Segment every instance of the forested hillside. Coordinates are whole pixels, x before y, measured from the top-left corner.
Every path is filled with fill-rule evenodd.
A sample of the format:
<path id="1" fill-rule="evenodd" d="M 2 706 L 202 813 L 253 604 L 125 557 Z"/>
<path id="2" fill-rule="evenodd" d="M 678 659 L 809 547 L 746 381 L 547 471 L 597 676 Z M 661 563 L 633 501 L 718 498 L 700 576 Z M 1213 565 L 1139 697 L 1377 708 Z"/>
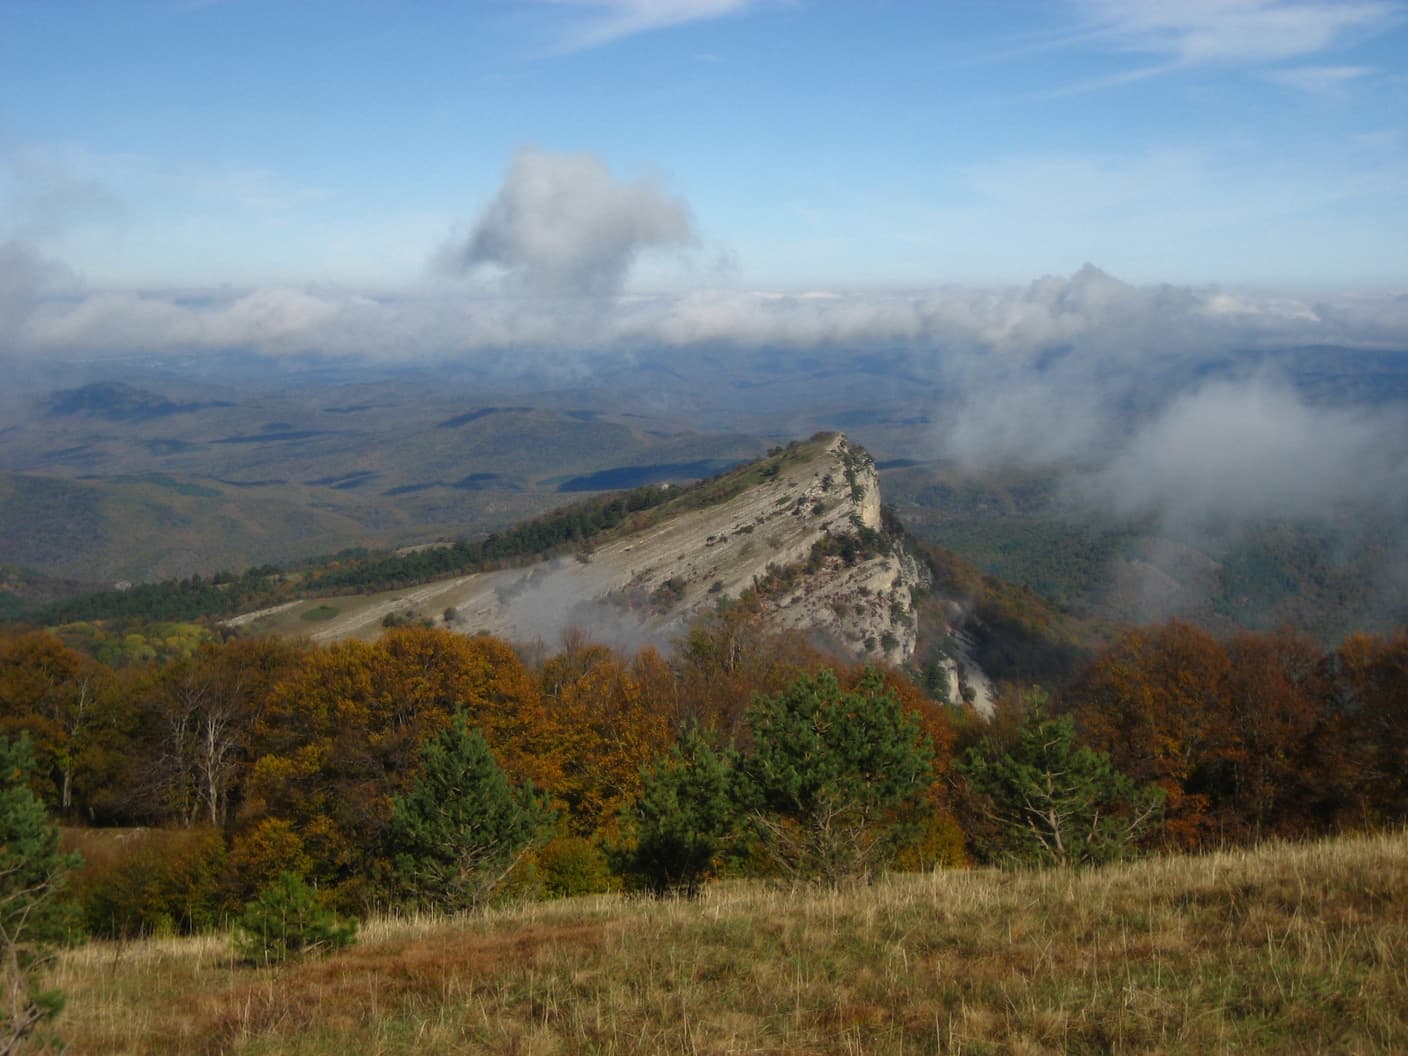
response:
<path id="1" fill-rule="evenodd" d="M 1294 634 L 1243 634 L 1221 643 L 1185 623 L 1129 632 L 1102 651 L 1057 695 L 1010 688 L 991 723 L 933 700 L 903 675 L 838 666 L 794 635 L 775 635 L 746 601 L 700 622 L 670 660 L 649 649 L 627 656 L 574 637 L 558 652 L 523 658 L 501 640 L 420 629 L 392 630 L 376 642 L 319 647 L 279 640 L 210 641 L 115 667 L 101 664 L 42 632 L 11 636 L 0 644 L 0 729 L 30 741 L 37 764 L 29 785 L 93 859 L 73 888 L 94 934 L 139 934 L 161 926 L 195 931 L 218 922 L 291 865 L 350 913 L 408 898 L 397 867 L 396 806 L 426 773 L 427 751 L 459 718 L 480 734 L 511 782 L 529 782 L 545 796 L 546 820 L 525 838 L 501 882 L 516 891 L 702 881 L 718 873 L 821 875 L 1005 858 L 1014 847 L 995 826 L 1003 791 L 975 774 L 1002 757 L 1058 772 L 1057 760 L 1025 757 L 1027 735 L 1043 723 L 1070 724 L 1071 750 L 1094 751 L 1126 782 L 1070 795 L 1115 795 L 1109 809 L 1122 816 L 1145 789 L 1159 798 L 1150 823 L 1092 856 L 1159 848 L 1186 850 L 1395 822 L 1408 816 L 1404 737 L 1408 727 L 1408 637 L 1356 636 L 1328 654 Z M 811 796 L 843 796 L 833 807 L 855 813 L 849 846 L 870 848 L 867 859 L 844 867 L 789 842 L 808 822 Z M 707 778 L 731 806 L 688 830 L 705 843 L 688 869 L 658 847 L 643 859 L 633 851 L 672 832 Z M 869 769 L 905 778 L 885 802 L 861 807 Z M 801 783 L 789 793 L 767 791 L 780 766 Z M 853 744 L 837 738 L 861 721 L 880 723 Z M 102 832 L 136 826 L 148 834 L 112 842 Z M 806 715 L 841 709 L 810 733 Z M 1003 824 L 1029 827 L 1020 813 Z"/>

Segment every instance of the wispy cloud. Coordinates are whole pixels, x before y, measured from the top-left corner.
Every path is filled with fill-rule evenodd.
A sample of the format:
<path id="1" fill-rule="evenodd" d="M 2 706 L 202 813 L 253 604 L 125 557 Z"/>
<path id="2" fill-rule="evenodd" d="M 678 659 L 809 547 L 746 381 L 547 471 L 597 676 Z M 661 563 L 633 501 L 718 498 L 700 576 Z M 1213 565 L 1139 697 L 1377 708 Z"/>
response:
<path id="1" fill-rule="evenodd" d="M 101 180 L 73 165 L 68 157 L 52 151 L 30 148 L 0 154 L 0 238 L 44 239 L 73 224 L 93 219 L 109 219 L 121 213 L 120 201 Z"/>
<path id="2" fill-rule="evenodd" d="M 1266 79 L 1282 86 L 1313 95 L 1332 97 L 1344 96 L 1353 84 L 1374 74 L 1375 70 L 1369 67 L 1357 66 L 1299 66 L 1272 70 L 1265 74 Z"/>
<path id="3" fill-rule="evenodd" d="M 532 0 L 564 8 L 576 9 L 582 16 L 559 43 L 562 51 L 580 51 L 602 46 L 630 36 L 692 22 L 717 18 L 741 12 L 757 5 L 758 0 Z"/>
<path id="4" fill-rule="evenodd" d="M 1390 0 L 1181 0 L 1176 4 L 1159 0 L 1075 0 L 1086 21 L 1086 29 L 1070 38 L 1074 43 L 1127 54 L 1144 56 L 1153 61 L 1135 68 L 1077 82 L 1050 94 L 1066 95 L 1111 88 L 1191 68 L 1210 66 L 1259 66 L 1305 59 L 1387 30 L 1405 19 L 1404 5 Z M 1293 83 L 1295 71 L 1287 71 L 1291 87 L 1305 88 L 1307 81 Z M 1356 67 L 1316 67 L 1325 70 L 1349 71 Z"/>
<path id="5" fill-rule="evenodd" d="M 1260 63 L 1285 61 L 1311 55 L 1342 44 L 1356 35 L 1377 33 L 1398 21 L 1404 14 L 1400 5 L 1382 0 L 1182 0 L 1178 4 L 1152 0 L 1081 0 L 1081 6 L 1113 43 L 1126 50 L 1155 55 L 1187 65 L 1206 63 Z"/>

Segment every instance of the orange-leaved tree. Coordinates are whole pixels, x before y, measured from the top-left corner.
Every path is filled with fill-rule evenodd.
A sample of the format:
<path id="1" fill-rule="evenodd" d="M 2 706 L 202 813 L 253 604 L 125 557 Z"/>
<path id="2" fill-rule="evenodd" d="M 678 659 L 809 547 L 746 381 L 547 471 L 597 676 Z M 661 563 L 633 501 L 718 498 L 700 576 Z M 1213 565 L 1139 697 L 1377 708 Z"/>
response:
<path id="1" fill-rule="evenodd" d="M 102 748 L 111 728 L 120 721 L 112 714 L 111 673 L 95 661 L 69 648 L 48 632 L 30 632 L 0 640 L 0 735 L 15 737 L 22 733 L 29 734 L 36 764 L 37 790 L 50 807 L 70 816 L 78 813 L 85 796 L 110 775 L 103 773 L 91 781 L 92 771 L 104 771 Z"/>
<path id="2" fill-rule="evenodd" d="M 248 823 L 271 817 L 288 821 L 315 878 L 339 887 L 344 905 L 366 904 L 385 893 L 390 867 L 381 852 L 391 815 L 392 797 L 405 791 L 417 771 L 422 743 L 447 728 L 455 711 L 464 710 L 470 723 L 481 728 L 511 773 L 538 778 L 531 739 L 540 702 L 534 683 L 508 645 L 489 638 L 468 638 L 440 630 L 409 628 L 391 631 L 374 643 L 346 642 L 312 652 L 273 692 L 257 730 L 261 749 L 249 782 Z M 238 839 L 233 853 L 238 860 L 243 850 Z M 253 826 L 245 840 L 262 830 Z"/>
<path id="3" fill-rule="evenodd" d="M 1374 822 L 1399 822 L 1408 817 L 1408 627 L 1388 636 L 1355 635 L 1345 640 L 1332 658 L 1331 667 L 1336 704 L 1344 718 L 1346 729 L 1346 751 L 1352 756 L 1359 775 L 1356 793 L 1359 819 Z"/>
<path id="4" fill-rule="evenodd" d="M 1162 626 L 1130 630 L 1097 655 L 1071 692 L 1075 717 L 1086 742 L 1099 751 L 1108 752 L 1116 769 L 1138 784 L 1157 783 L 1164 791 L 1163 840 L 1172 847 L 1186 850 L 1220 838 L 1215 807 L 1227 791 L 1226 780 L 1244 748 L 1231 720 L 1228 696 L 1230 665 L 1226 651 L 1210 634 L 1186 622 L 1174 621 Z"/>
<path id="5" fill-rule="evenodd" d="M 549 788 L 566 807 L 569 828 L 578 835 L 610 834 L 621 810 L 639 797 L 644 767 L 669 750 L 675 735 L 669 704 L 656 696 L 668 686 L 663 661 L 653 649 L 644 650 L 628 664 L 606 647 L 569 639 L 563 652 L 546 663 L 541 676 L 545 700 L 555 719 L 555 748 L 561 775 Z"/>

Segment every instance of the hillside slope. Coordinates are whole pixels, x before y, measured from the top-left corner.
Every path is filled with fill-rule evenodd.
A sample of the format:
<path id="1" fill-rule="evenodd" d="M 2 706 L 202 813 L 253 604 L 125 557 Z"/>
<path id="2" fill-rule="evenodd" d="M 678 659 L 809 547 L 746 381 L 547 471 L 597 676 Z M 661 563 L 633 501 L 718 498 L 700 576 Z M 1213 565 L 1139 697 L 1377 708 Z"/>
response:
<path id="1" fill-rule="evenodd" d="M 1401 1052 L 1408 1048 L 1408 980 L 1400 953 L 1408 941 L 1408 835 L 1395 834 L 1141 862 L 1098 870 L 1007 874 L 965 869 L 899 876 L 845 891 L 792 890 L 738 882 L 712 886 L 698 902 L 610 896 L 537 903 L 463 917 L 372 922 L 356 947 L 328 958 L 274 969 L 240 968 L 232 958 L 228 935 L 87 946 L 63 952 L 52 980 L 68 997 L 58 1028 L 75 1052 L 132 1053 L 576 1053 L 792 1053 Z"/>
<path id="2" fill-rule="evenodd" d="M 375 637 L 388 621 L 429 620 L 468 633 L 489 632 L 516 641 L 549 640 L 574 624 L 601 640 L 629 643 L 674 638 L 702 611 L 751 589 L 757 592 L 777 625 L 811 632 L 859 656 L 899 663 L 913 655 L 916 636 L 912 597 L 927 586 L 927 573 L 883 523 L 880 492 L 873 459 L 839 434 L 826 434 L 689 490 L 574 554 L 516 569 L 472 574 L 381 594 L 314 599 L 233 620 L 255 632 L 308 633 L 318 641 Z"/>

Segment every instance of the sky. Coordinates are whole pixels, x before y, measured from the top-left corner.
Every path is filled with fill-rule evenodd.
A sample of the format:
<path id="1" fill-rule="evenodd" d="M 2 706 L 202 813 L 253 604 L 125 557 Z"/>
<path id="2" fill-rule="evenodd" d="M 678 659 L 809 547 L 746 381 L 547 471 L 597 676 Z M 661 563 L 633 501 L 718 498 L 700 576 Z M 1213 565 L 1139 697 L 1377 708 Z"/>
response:
<path id="1" fill-rule="evenodd" d="M 1408 354 L 1408 0 L 4 0 L 0 3 L 0 404 L 21 411 L 77 363 L 93 377 L 137 357 L 173 364 L 233 350 L 271 361 L 337 358 L 385 367 L 466 362 L 510 385 L 589 384 L 594 369 L 721 348 L 899 355 L 946 394 L 932 451 L 981 466 L 1060 462 L 1087 466 L 1091 500 L 1124 513 L 1164 510 L 1174 498 L 1195 517 L 1331 511 L 1344 502 L 1382 501 L 1408 519 L 1408 416 L 1399 390 L 1376 395 L 1369 380 Z M 1335 375 L 1359 378 L 1341 393 L 1299 385 L 1295 352 L 1325 350 Z M 1204 369 L 1222 356 L 1254 365 L 1232 378 Z"/>
<path id="2" fill-rule="evenodd" d="M 1408 3 L 1396 0 L 1002 0 L 543 0 L 0 0 L 0 335 L 51 345 L 86 322 L 30 319 L 34 303 L 60 294 L 160 315 L 180 308 L 168 291 L 233 290 L 265 298 L 245 310 L 272 330 L 318 314 L 318 289 L 447 298 L 609 298 L 660 293 L 698 299 L 700 291 L 867 292 L 1025 284 L 1044 275 L 1074 276 L 1086 261 L 1126 282 L 1282 293 L 1294 297 L 1400 295 L 1408 288 Z"/>

